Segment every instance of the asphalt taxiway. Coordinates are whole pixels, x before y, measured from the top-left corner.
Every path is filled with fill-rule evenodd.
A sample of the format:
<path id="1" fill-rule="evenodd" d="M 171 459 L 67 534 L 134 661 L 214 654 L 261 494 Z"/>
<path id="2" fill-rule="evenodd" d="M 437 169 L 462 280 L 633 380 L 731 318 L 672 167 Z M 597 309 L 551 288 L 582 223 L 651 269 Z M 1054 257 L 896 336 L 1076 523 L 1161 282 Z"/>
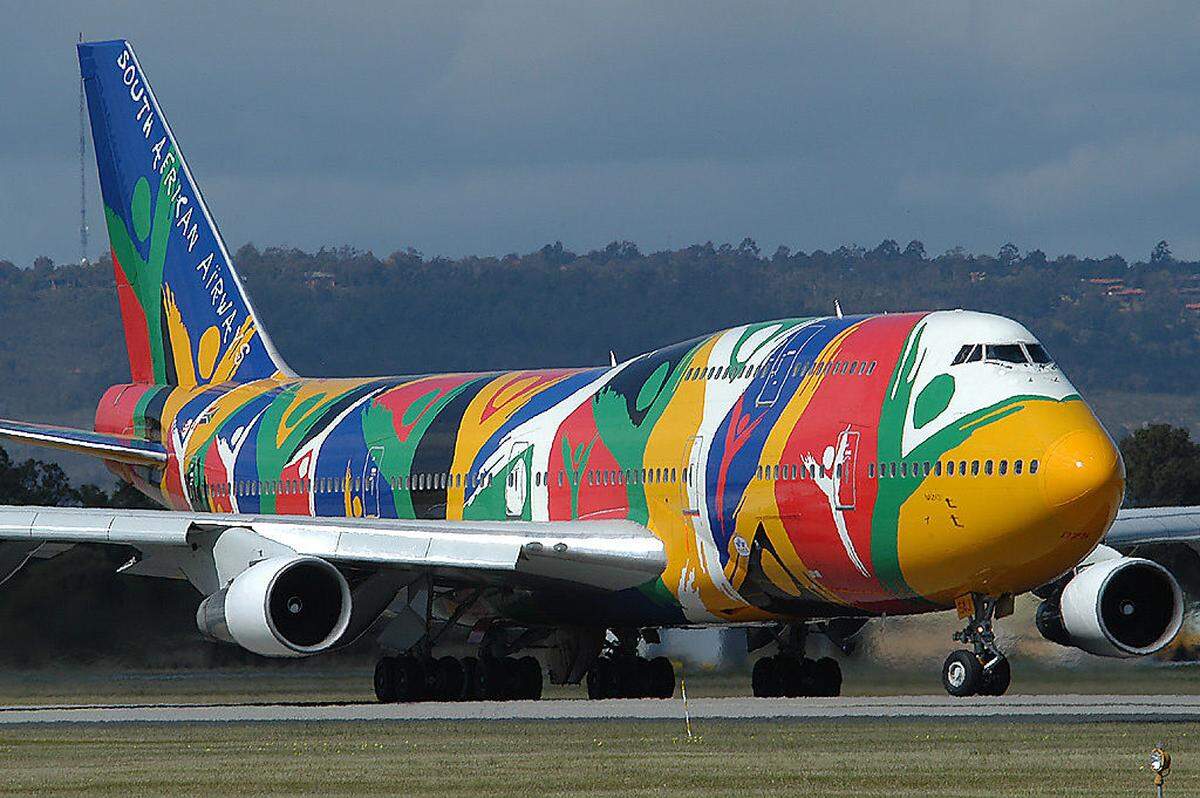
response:
<path id="1" fill-rule="evenodd" d="M 685 709 L 682 699 L 664 700 L 554 700 L 495 702 L 390 704 L 364 703 L 150 704 L 0 706 L 0 725 L 42 723 L 111 723 L 381 721 L 464 720 L 683 720 Z M 707 698 L 688 701 L 687 711 L 693 719 L 910 719 L 965 718 L 1063 721 L 1136 720 L 1200 721 L 1200 695 L 1133 696 L 1129 695 L 1013 695 L 1000 698 L 953 699 L 947 696 L 904 696 L 789 699 Z"/>

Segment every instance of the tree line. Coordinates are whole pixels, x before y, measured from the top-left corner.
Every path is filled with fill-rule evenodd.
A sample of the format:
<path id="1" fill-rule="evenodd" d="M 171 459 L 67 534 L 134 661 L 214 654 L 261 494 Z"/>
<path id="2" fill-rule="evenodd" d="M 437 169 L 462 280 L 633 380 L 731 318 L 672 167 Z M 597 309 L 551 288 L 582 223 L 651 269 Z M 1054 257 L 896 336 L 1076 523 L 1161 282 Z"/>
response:
<path id="1" fill-rule="evenodd" d="M 1086 395 L 1102 390 L 1194 395 L 1200 387 L 1200 313 L 1184 309 L 1200 298 L 1200 263 L 1176 261 L 1164 241 L 1147 260 L 1130 263 L 1121 258 L 1048 257 L 1038 250 L 1022 253 L 1010 244 L 993 256 L 956 249 L 931 257 L 919 241 L 801 252 L 781 247 L 768 256 L 748 238 L 737 245 L 708 243 L 647 254 L 628 241 L 580 254 L 555 243 L 523 255 L 446 259 L 408 250 L 381 257 L 347 247 L 307 253 L 295 249 L 242 247 L 234 260 L 281 354 L 301 373 L 316 376 L 366 375 L 605 363 L 611 350 L 623 357 L 746 321 L 832 313 L 836 299 L 847 313 L 966 308 L 1002 313 L 1026 323 Z M 89 423 L 102 390 L 129 375 L 109 261 L 60 265 L 41 258 L 29 269 L 0 261 L 0 316 L 7 323 L 0 339 L 0 414 L 63 423 Z M 1133 300 L 1116 300 L 1087 279 L 1118 278 L 1141 293 Z"/>

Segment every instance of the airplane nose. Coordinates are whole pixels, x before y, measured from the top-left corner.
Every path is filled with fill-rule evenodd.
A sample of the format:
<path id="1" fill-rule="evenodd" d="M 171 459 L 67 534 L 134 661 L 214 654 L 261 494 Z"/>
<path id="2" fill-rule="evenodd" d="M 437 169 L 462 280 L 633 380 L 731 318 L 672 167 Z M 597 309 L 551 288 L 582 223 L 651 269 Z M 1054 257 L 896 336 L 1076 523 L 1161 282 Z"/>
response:
<path id="1" fill-rule="evenodd" d="M 1124 487 L 1124 466 L 1118 451 L 1105 431 L 1098 425 L 1075 429 L 1056 440 L 1047 448 L 1042 465 L 1042 486 L 1047 503 L 1055 510 L 1098 498 L 1105 504 L 1113 502 L 1119 503 Z"/>

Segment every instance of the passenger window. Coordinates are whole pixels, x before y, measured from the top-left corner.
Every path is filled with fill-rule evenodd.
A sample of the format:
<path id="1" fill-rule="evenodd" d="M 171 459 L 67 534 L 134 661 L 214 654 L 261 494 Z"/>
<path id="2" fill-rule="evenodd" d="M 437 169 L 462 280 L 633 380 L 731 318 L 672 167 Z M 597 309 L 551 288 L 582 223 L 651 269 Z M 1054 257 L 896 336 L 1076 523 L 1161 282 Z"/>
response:
<path id="1" fill-rule="evenodd" d="M 975 460 L 971 462 L 971 476 L 978 476 L 980 469 L 980 461 Z"/>
<path id="2" fill-rule="evenodd" d="M 874 479 L 875 475 L 875 464 L 871 462 L 868 466 L 868 478 Z"/>
<path id="3" fill-rule="evenodd" d="M 852 361 L 849 368 L 849 374 L 854 375 L 857 373 L 859 365 L 859 361 Z"/>
<path id="4" fill-rule="evenodd" d="M 926 461 L 923 465 L 923 476 L 929 476 L 931 472 L 932 466 L 930 462 Z"/>
<path id="5" fill-rule="evenodd" d="M 1023 461 L 1019 459 L 1013 462 L 1013 475 L 1019 475 L 1022 473 Z"/>
<path id="6" fill-rule="evenodd" d="M 908 466 L 907 462 L 900 462 L 900 476 L 903 478 L 908 476 Z"/>
<path id="7" fill-rule="evenodd" d="M 841 479 L 843 475 L 843 464 L 839 463 L 836 466 L 836 478 Z"/>
<path id="8" fill-rule="evenodd" d="M 1022 364 L 1027 363 L 1024 351 L 1019 344 L 1000 344 L 998 345 L 987 345 L 985 354 L 986 360 Z"/>
<path id="9" fill-rule="evenodd" d="M 984 462 L 984 471 L 985 475 L 990 476 L 993 474 L 993 461 L 989 459 Z"/>
<path id="10" fill-rule="evenodd" d="M 677 482 L 677 468 L 670 468 L 670 482 Z"/>
<path id="11" fill-rule="evenodd" d="M 943 475 L 943 465 L 942 461 L 937 461 L 934 465 L 934 472 L 935 476 L 940 477 Z"/>
<path id="12" fill-rule="evenodd" d="M 967 472 L 967 465 L 965 460 L 959 461 L 958 468 L 958 472 L 960 476 L 966 476 Z"/>
<path id="13" fill-rule="evenodd" d="M 890 478 L 897 478 L 897 463 L 893 462 L 890 465 Z"/>
<path id="14" fill-rule="evenodd" d="M 877 361 L 871 361 L 865 373 L 866 375 L 870 376 L 873 372 L 877 364 Z"/>
<path id="15" fill-rule="evenodd" d="M 1037 473 L 1039 465 L 1039 461 L 1035 459 L 1030 461 L 1029 472 L 1031 475 Z"/>
<path id="16" fill-rule="evenodd" d="M 1006 476 L 1008 469 L 1008 464 L 1007 460 L 1001 459 L 998 464 L 998 474 L 1001 476 Z"/>

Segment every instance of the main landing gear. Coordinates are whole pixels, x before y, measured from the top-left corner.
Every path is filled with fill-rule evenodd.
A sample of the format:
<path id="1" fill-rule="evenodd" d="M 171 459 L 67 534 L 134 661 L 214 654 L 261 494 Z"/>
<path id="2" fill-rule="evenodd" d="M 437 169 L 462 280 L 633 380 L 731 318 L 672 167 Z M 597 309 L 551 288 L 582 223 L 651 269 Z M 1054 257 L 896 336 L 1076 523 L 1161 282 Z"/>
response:
<path id="1" fill-rule="evenodd" d="M 839 663 L 830 657 L 815 659 L 804 656 L 808 628 L 799 625 L 788 628 L 778 635 L 779 654 L 761 657 L 757 660 L 752 671 L 752 689 L 754 697 L 835 697 L 841 694 L 842 675 Z"/>
<path id="2" fill-rule="evenodd" d="M 380 659 L 376 666 L 374 677 L 375 694 L 380 702 L 451 701 L 536 699 L 542 697 L 543 677 L 541 665 L 535 657 L 458 657 L 444 656 L 439 658 L 405 655 L 397 657 L 388 656 Z"/>
<path id="3" fill-rule="evenodd" d="M 675 691 L 675 676 L 673 664 L 665 657 L 646 658 L 637 654 L 637 647 L 643 636 L 650 642 L 658 642 L 657 633 L 650 629 L 641 632 L 622 630 L 616 633 L 616 641 L 608 645 L 606 649 L 593 663 L 586 676 L 587 691 L 589 699 L 624 698 L 671 698 Z"/>
<path id="4" fill-rule="evenodd" d="M 376 664 L 373 681 L 376 698 L 383 703 L 404 702 L 539 699 L 543 691 L 543 672 L 541 663 L 533 656 L 511 656 L 538 638 L 536 634 L 528 634 L 512 639 L 502 631 L 484 634 L 477 657 L 434 656 L 434 649 L 440 638 L 453 627 L 480 598 L 480 590 L 463 597 L 448 618 L 436 625 L 433 618 L 433 586 L 429 579 L 409 585 L 406 604 L 409 609 L 398 612 L 396 621 L 403 621 L 404 631 L 390 641 L 391 649 L 406 652 L 398 656 L 384 656 Z"/>
<path id="5" fill-rule="evenodd" d="M 976 695 L 999 696 L 1007 692 L 1011 679 L 1011 670 L 1009 662 L 996 646 L 992 623 L 1000 608 L 1000 618 L 1011 612 L 1011 597 L 1003 597 L 998 600 L 972 593 L 968 607 L 969 621 L 963 630 L 954 634 L 954 640 L 970 645 L 971 650 L 963 649 L 952 652 L 947 658 L 942 668 L 942 683 L 951 696 L 964 697 Z"/>

